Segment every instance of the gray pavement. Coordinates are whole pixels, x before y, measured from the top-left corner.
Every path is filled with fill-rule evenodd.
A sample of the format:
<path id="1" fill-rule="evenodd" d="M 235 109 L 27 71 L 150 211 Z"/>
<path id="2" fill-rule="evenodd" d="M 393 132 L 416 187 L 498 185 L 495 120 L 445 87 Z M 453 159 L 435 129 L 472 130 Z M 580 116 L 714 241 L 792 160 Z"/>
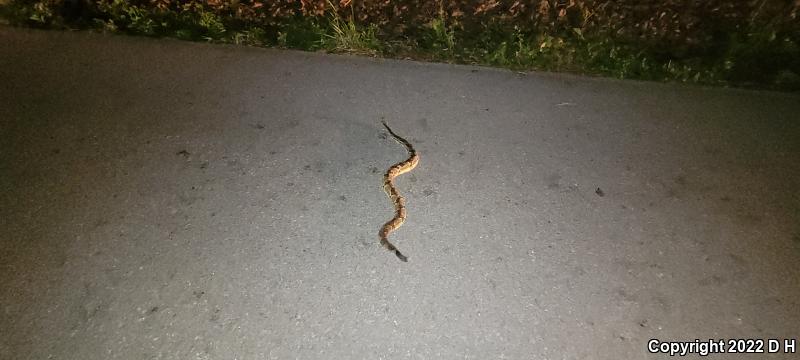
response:
<path id="1" fill-rule="evenodd" d="M 668 354 L 648 355 L 648 340 L 800 338 L 800 95 L 609 80 L 543 73 L 522 74 L 491 69 L 81 33 L 47 32 L 0 27 L 0 359 L 669 359 Z M 381 118 L 416 145 L 422 157 L 419 168 L 397 180 L 408 205 L 408 222 L 391 237 L 410 260 L 404 264 L 378 245 L 377 231 L 393 212 L 381 186 L 382 171 L 406 156 L 403 148 L 383 134 Z M 718 355 L 714 358 L 797 359 L 796 354 Z"/>

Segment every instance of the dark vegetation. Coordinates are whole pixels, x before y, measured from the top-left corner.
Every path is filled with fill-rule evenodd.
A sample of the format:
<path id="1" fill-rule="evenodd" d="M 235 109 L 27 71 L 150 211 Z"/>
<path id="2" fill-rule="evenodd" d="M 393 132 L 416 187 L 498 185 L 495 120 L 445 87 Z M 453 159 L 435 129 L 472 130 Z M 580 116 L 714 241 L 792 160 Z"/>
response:
<path id="1" fill-rule="evenodd" d="M 365 54 L 369 55 L 488 65 L 524 70 L 564 71 L 634 79 L 687 82 L 800 91 L 800 0 L 539 0 L 517 1 L 477 0 L 428 1 L 420 0 L 210 0 L 204 1 L 144 0 L 123 1 L 119 0 L 6 0 L 0 9 L 1 16 L 12 24 L 49 28 L 86 28 L 151 36 L 169 36 L 183 39 Z"/>

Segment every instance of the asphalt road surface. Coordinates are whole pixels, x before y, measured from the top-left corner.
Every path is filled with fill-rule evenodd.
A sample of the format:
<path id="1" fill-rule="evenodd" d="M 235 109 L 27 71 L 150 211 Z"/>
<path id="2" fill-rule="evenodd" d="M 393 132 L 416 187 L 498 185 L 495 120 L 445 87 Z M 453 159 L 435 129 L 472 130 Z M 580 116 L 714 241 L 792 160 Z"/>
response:
<path id="1" fill-rule="evenodd" d="M 23 30 L 3 27 L 0 36 L 0 359 L 668 359 L 669 355 L 648 353 L 648 340 L 800 339 L 800 95 L 610 80 L 541 73 L 523 74 L 502 70 L 94 34 Z M 408 222 L 390 237 L 410 259 L 406 264 L 378 245 L 378 228 L 392 216 L 392 206 L 381 187 L 383 171 L 408 155 L 381 127 L 382 119 L 414 144 L 422 156 L 418 167 L 396 181 L 407 200 Z M 718 355 L 714 358 L 796 359 L 797 353 L 765 355 Z"/>

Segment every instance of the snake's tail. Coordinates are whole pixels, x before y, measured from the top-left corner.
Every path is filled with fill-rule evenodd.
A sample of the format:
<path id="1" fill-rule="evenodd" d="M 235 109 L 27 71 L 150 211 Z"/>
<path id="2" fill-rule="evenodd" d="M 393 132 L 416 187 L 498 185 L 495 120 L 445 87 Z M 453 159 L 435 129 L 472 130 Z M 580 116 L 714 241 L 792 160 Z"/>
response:
<path id="1" fill-rule="evenodd" d="M 406 262 L 408 261 L 408 258 L 404 255 L 397 249 L 395 249 L 394 252 L 395 254 L 401 261 Z"/>
<path id="2" fill-rule="evenodd" d="M 388 249 L 390 251 L 394 252 L 395 254 L 401 261 L 406 262 L 408 261 L 408 258 L 399 251 L 387 238 L 383 237 L 381 237 L 381 241 L 382 245 Z"/>

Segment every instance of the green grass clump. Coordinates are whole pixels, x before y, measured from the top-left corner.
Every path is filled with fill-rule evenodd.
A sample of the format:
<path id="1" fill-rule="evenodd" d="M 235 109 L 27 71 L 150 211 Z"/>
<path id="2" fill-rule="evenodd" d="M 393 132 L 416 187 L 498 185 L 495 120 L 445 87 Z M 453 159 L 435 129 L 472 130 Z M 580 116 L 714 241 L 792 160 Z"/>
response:
<path id="1" fill-rule="evenodd" d="M 327 29 L 319 28 L 320 43 L 322 47 L 330 51 L 339 52 L 362 54 L 374 55 L 379 53 L 381 42 L 377 37 L 377 27 L 373 24 L 362 26 L 357 25 L 354 19 L 351 6 L 351 13 L 349 19 L 345 19 L 340 16 L 335 6 L 328 0 L 329 9 L 328 14 L 329 19 Z"/>

